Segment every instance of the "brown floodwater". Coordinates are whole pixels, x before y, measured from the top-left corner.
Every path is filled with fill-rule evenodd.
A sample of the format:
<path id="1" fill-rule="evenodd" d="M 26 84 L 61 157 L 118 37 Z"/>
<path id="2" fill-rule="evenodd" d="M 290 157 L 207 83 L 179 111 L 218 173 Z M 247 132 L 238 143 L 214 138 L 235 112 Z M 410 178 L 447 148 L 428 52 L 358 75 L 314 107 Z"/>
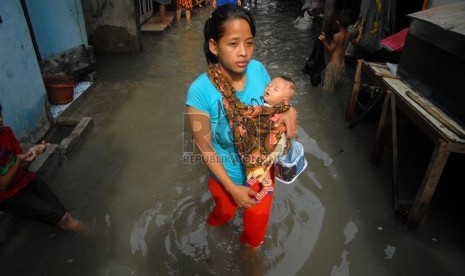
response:
<path id="1" fill-rule="evenodd" d="M 215 228 L 206 227 L 205 221 L 214 204 L 207 188 L 208 173 L 205 165 L 185 158 L 185 153 L 191 149 L 191 136 L 185 124 L 185 96 L 189 85 L 205 68 L 202 27 L 212 8 L 194 9 L 191 24 L 175 24 L 160 34 L 143 36 L 144 52 L 138 55 L 97 55 L 99 80 L 85 94 L 79 106 L 66 111 L 75 116 L 93 116 L 95 125 L 64 164 L 51 185 L 72 214 L 91 224 L 104 234 L 80 235 L 66 232 L 28 220 L 23 221 L 0 257 L 1 275 L 289 275 L 465 275 L 463 225 L 456 223 L 448 207 L 436 204 L 418 231 L 408 231 L 391 211 L 391 188 L 390 147 L 386 149 L 383 161 L 379 169 L 369 162 L 376 126 L 377 115 L 367 118 L 352 129 L 347 128 L 344 117 L 351 86 L 352 69 L 348 66 L 346 83 L 331 95 L 311 86 L 308 76 L 300 72 L 311 50 L 315 33 L 310 30 L 297 30 L 291 23 L 300 13 L 299 1 L 259 1 L 259 8 L 252 10 L 257 22 L 256 58 L 264 63 L 271 76 L 291 75 L 299 88 L 294 104 L 299 113 L 299 141 L 303 144 L 308 165 L 300 177 L 291 185 L 277 184 L 270 223 L 264 244 L 257 252 L 245 248 L 238 242 L 242 228 L 241 211 L 230 224 Z M 421 179 L 422 168 L 415 174 L 414 165 L 408 164 L 400 168 L 417 184 Z"/>

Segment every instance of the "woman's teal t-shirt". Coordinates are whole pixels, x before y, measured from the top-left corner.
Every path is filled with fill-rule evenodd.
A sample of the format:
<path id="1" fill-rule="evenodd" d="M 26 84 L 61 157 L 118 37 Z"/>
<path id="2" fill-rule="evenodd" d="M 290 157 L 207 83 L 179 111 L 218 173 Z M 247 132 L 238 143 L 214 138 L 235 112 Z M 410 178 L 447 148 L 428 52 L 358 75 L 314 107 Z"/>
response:
<path id="1" fill-rule="evenodd" d="M 234 140 L 226 115 L 222 100 L 222 95 L 214 86 L 210 81 L 206 73 L 202 73 L 191 85 L 187 94 L 186 105 L 193 107 L 208 114 L 211 122 L 212 140 L 212 145 L 217 154 L 220 158 L 226 171 L 231 179 L 237 184 L 242 184 L 246 181 L 245 171 L 237 151 L 234 145 Z M 236 92 L 238 97 L 244 104 L 251 105 L 264 105 L 264 100 L 263 96 L 266 85 L 270 82 L 270 78 L 264 66 L 256 60 L 251 60 L 246 69 L 246 82 L 244 90 Z"/>

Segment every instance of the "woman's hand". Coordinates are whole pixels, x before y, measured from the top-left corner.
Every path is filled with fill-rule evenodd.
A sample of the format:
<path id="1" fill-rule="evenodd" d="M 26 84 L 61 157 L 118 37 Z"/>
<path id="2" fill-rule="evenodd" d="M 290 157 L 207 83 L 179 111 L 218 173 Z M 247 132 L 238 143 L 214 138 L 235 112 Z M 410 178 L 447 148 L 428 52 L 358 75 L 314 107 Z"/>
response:
<path id="1" fill-rule="evenodd" d="M 46 141 L 42 141 L 42 143 L 34 146 L 34 147 L 31 148 L 37 153 L 35 154 L 42 154 L 50 144 L 45 142 Z"/>
<path id="2" fill-rule="evenodd" d="M 190 127 L 194 140 L 206 163 L 209 169 L 216 177 L 233 199 L 238 206 L 248 208 L 258 203 L 253 198 L 257 193 L 248 187 L 236 184 L 231 179 L 224 168 L 220 158 L 218 156 L 212 146 L 211 129 L 210 116 L 205 113 L 192 107 L 187 108 Z"/>
<path id="3" fill-rule="evenodd" d="M 284 112 L 277 121 L 276 124 L 278 126 L 282 124 L 286 125 L 286 132 L 287 138 L 293 138 L 297 136 L 297 113 L 295 109 L 296 108 L 291 107 L 288 111 Z"/>
<path id="4" fill-rule="evenodd" d="M 22 154 L 18 154 L 17 157 L 21 162 L 21 163 L 25 162 L 29 162 L 29 163 L 34 161 L 37 155 L 36 151 L 31 148 L 27 153 Z"/>
<path id="5" fill-rule="evenodd" d="M 229 191 L 235 202 L 239 207 L 249 208 L 257 204 L 259 203 L 254 198 L 257 193 L 253 190 L 248 187 L 240 185 L 234 185 L 232 189 Z"/>
<path id="6" fill-rule="evenodd" d="M 322 31 L 318 38 L 321 42 L 322 41 L 326 40 L 326 34 L 323 32 Z"/>

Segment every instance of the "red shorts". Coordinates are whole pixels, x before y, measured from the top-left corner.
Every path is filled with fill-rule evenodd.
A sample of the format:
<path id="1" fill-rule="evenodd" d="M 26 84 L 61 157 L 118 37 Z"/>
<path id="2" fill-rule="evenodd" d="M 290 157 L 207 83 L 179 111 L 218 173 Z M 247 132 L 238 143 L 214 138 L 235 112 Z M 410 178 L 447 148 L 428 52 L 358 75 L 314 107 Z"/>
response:
<path id="1" fill-rule="evenodd" d="M 246 243 L 254 247 L 256 247 L 262 244 L 264 240 L 271 212 L 273 193 L 264 197 L 258 204 L 244 210 L 244 229 L 241 238 L 241 242 Z M 237 206 L 230 194 L 224 189 L 223 185 L 217 182 L 215 178 L 211 177 L 209 179 L 209 189 L 215 202 L 215 206 L 214 209 L 207 219 L 207 223 L 212 226 L 218 226 L 223 224 L 232 220 L 236 212 Z M 258 192 L 262 185 L 255 185 L 251 188 Z M 272 184 L 274 188 L 274 176 L 271 174 Z"/>

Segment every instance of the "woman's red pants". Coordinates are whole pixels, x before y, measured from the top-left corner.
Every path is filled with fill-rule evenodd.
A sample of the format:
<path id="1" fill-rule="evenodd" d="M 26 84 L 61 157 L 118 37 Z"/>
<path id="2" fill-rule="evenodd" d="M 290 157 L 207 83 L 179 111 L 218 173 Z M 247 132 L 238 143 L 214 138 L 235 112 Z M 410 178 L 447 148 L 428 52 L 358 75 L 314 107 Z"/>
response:
<path id="1" fill-rule="evenodd" d="M 273 197 L 273 193 L 264 197 L 258 204 L 244 210 L 244 229 L 240 240 L 244 243 L 256 247 L 262 244 L 264 240 L 270 216 Z M 209 179 L 209 189 L 213 197 L 215 204 L 214 209 L 207 219 L 207 223 L 212 226 L 218 226 L 223 224 L 232 220 L 236 212 L 237 206 L 230 194 L 224 189 L 223 185 L 217 182 L 215 178 L 211 177 Z M 251 188 L 258 192 L 262 185 L 255 185 Z M 270 179 L 274 179 L 273 174 Z M 274 180 L 272 184 L 274 187 Z"/>

